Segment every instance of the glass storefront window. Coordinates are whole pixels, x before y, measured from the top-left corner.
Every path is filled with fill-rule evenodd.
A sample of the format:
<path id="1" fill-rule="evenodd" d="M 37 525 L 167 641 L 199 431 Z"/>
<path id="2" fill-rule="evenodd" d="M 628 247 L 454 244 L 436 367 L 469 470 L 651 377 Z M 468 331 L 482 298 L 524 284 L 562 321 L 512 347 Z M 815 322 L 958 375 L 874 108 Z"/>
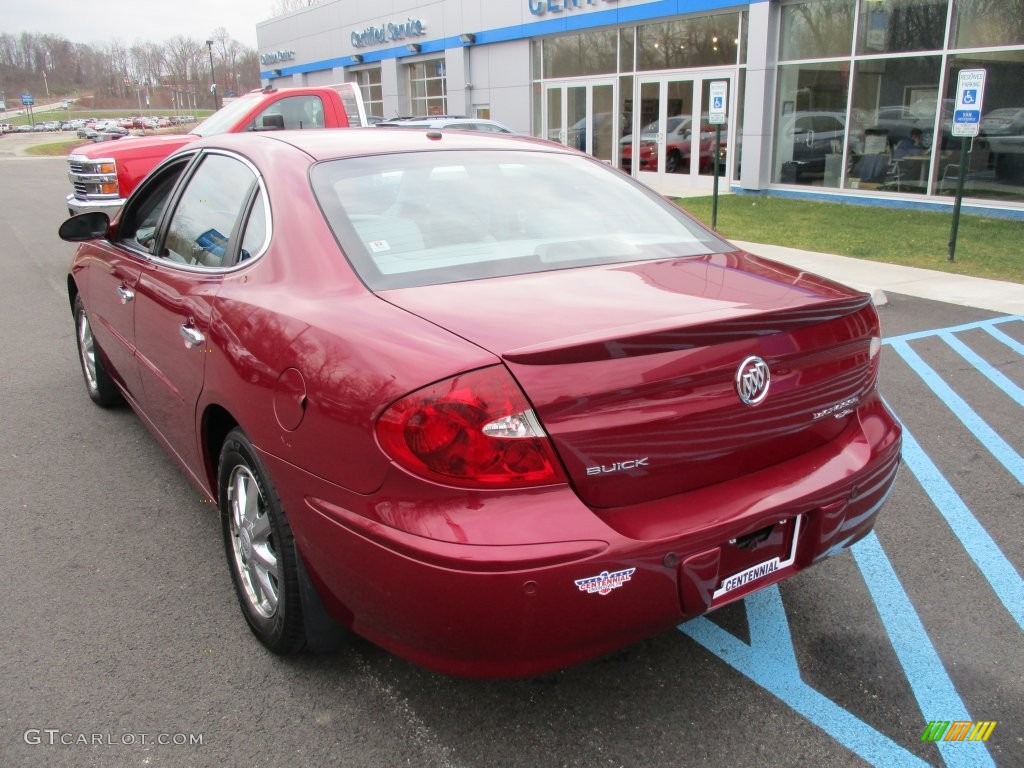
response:
<path id="1" fill-rule="evenodd" d="M 938 107 L 938 85 L 941 66 L 940 56 L 904 58 L 870 59 L 857 62 L 855 70 L 847 159 L 847 188 L 876 188 L 888 191 L 925 193 L 933 155 L 931 151 Z"/>
<path id="2" fill-rule="evenodd" d="M 351 71 L 351 80 L 359 85 L 367 116 L 383 117 L 383 93 L 381 77 L 381 68 L 378 66 L 370 68 Z"/>
<path id="3" fill-rule="evenodd" d="M 636 31 L 634 27 L 630 27 L 620 30 L 619 57 L 619 72 L 634 72 L 635 35 Z"/>
<path id="4" fill-rule="evenodd" d="M 950 48 L 989 47 L 1007 45 L 1024 44 L 1024 11 L 1019 0 L 954 0 L 954 14 L 951 29 Z"/>
<path id="5" fill-rule="evenodd" d="M 618 34 L 616 29 L 560 36 L 543 40 L 543 77 L 548 78 L 558 78 L 615 73 L 617 64 L 617 46 Z"/>
<path id="6" fill-rule="evenodd" d="M 738 181 L 740 177 L 742 154 L 742 131 L 740 127 L 744 125 L 744 102 L 746 78 L 745 70 L 741 69 L 737 82 L 738 95 L 736 101 L 736 114 L 733 124 L 738 127 L 733 133 L 727 145 L 727 160 L 730 153 L 732 156 L 732 169 L 733 179 Z M 730 167 L 727 161 L 726 168 Z"/>
<path id="7" fill-rule="evenodd" d="M 780 66 L 772 181 L 780 183 L 839 187 L 847 139 L 846 116 L 848 62 Z"/>
<path id="8" fill-rule="evenodd" d="M 446 72 L 444 59 L 440 58 L 417 62 L 407 65 L 409 81 L 411 114 L 415 116 L 442 115 L 447 113 L 446 82 Z"/>
<path id="9" fill-rule="evenodd" d="M 739 64 L 744 66 L 747 62 L 747 54 L 749 35 L 749 14 L 746 10 L 740 13 L 740 23 L 741 27 L 739 43 Z"/>
<path id="10" fill-rule="evenodd" d="M 780 60 L 822 58 L 849 55 L 851 51 L 856 0 L 807 0 L 803 2 L 783 6 L 781 16 L 780 47 Z"/>
<path id="11" fill-rule="evenodd" d="M 937 159 L 935 194 L 955 195 L 959 175 L 964 173 L 964 196 L 1012 201 L 1024 201 L 1024 50 L 953 56 L 948 61 L 947 90 L 943 101 L 942 138 Z M 958 71 L 964 69 L 986 69 L 986 82 L 979 136 L 968 143 L 969 154 L 963 155 L 961 138 L 952 136 L 952 105 L 955 98 Z"/>
<path id="12" fill-rule="evenodd" d="M 638 27 L 637 34 L 637 71 L 647 71 L 736 64 L 738 57 L 739 14 L 734 13 L 702 17 L 690 18 Z"/>
<path id="13" fill-rule="evenodd" d="M 942 49 L 948 5 L 947 0 L 861 0 L 857 53 L 885 53 Z"/>

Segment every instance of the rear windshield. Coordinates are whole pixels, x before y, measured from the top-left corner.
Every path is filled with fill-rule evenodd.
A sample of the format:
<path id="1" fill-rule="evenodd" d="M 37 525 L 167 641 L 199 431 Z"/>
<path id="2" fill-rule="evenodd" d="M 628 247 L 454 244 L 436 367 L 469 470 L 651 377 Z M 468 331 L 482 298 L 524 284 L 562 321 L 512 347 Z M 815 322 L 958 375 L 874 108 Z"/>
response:
<path id="1" fill-rule="evenodd" d="M 691 221 L 672 204 L 626 176 L 586 157 L 553 152 L 489 151 L 435 151 L 352 158 L 321 163 L 311 170 L 313 190 L 341 247 L 364 282 L 373 290 L 437 284 L 593 265 L 695 256 L 735 250 L 709 231 Z"/>

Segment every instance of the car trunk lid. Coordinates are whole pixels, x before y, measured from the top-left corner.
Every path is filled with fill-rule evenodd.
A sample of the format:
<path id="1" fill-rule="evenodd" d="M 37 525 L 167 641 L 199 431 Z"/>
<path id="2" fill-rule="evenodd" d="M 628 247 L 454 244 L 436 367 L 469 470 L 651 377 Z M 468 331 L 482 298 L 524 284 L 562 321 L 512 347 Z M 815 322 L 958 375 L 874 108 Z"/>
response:
<path id="1" fill-rule="evenodd" d="M 877 320 L 868 296 L 766 260 L 739 252 L 686 259 L 567 270 L 383 292 L 382 297 L 497 354 L 517 379 L 554 444 L 580 497 L 593 507 L 613 507 L 655 499 L 738 477 L 806 452 L 837 436 L 874 383 L 871 340 L 877 333 Z M 767 394 L 760 402 L 745 405 L 738 392 L 751 382 L 751 358 L 763 360 L 770 374 Z"/>

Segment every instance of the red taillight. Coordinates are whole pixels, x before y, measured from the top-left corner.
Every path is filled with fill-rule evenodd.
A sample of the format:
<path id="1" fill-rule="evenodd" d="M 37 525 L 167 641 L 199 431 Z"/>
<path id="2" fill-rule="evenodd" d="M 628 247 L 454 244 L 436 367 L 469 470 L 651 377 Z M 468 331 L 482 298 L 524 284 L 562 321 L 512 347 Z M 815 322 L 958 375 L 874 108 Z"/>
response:
<path id="1" fill-rule="evenodd" d="M 397 463 L 416 474 L 454 485 L 491 488 L 524 487 L 564 482 L 564 476 L 552 447 L 517 384 L 503 367 L 496 366 L 453 377 L 417 391 L 391 405 L 377 421 L 376 431 L 381 447 Z"/>

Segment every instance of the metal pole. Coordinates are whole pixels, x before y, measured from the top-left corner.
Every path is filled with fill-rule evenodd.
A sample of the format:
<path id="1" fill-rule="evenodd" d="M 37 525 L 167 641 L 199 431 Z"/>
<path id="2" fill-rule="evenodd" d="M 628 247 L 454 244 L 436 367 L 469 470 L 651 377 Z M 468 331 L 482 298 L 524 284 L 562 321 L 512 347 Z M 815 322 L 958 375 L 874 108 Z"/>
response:
<path id="1" fill-rule="evenodd" d="M 213 40 L 207 40 L 206 42 L 208 49 L 210 67 L 211 77 L 211 87 L 214 103 L 214 107 L 215 111 L 219 109 L 218 96 L 216 88 L 214 65 L 212 53 Z"/>
<path id="2" fill-rule="evenodd" d="M 967 136 L 963 136 L 961 144 L 960 164 L 951 231 L 949 243 L 948 262 L 954 262 L 961 203 L 963 194 L 965 177 L 969 168 L 970 156 L 970 149 Z"/>
<path id="3" fill-rule="evenodd" d="M 712 229 L 717 231 L 718 196 L 719 180 L 719 161 L 721 130 L 721 125 L 716 123 L 715 130 L 715 146 L 712 161 L 714 166 L 713 187 Z"/>

